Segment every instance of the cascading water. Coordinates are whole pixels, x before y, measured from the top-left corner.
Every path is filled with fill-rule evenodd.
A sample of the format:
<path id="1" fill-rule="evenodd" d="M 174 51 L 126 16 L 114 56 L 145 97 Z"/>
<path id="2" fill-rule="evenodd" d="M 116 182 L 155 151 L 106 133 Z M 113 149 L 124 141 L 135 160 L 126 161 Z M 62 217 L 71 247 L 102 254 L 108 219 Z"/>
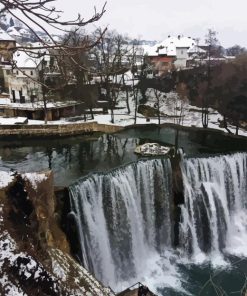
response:
<path id="1" fill-rule="evenodd" d="M 80 180 L 70 187 L 71 199 L 71 206 L 77 222 L 81 249 L 81 258 L 85 267 L 94 273 L 98 279 L 114 287 L 120 282 L 132 280 L 149 268 L 146 264 L 148 258 L 162 253 L 165 248 L 170 248 L 172 243 L 171 198 L 172 194 L 171 173 L 170 161 L 166 159 L 155 159 L 138 162 L 123 167 L 106 174 L 94 174 L 85 179 Z"/>
<path id="2" fill-rule="evenodd" d="M 180 229 L 180 241 L 181 245 L 186 246 L 186 253 L 188 253 L 195 259 L 203 258 L 202 254 L 219 255 L 223 252 L 239 255 L 247 255 L 247 250 L 246 246 L 247 242 L 247 153 L 238 153 L 231 155 L 205 158 L 187 159 L 181 163 L 184 186 L 184 192 L 185 204 L 181 207 L 182 211 Z"/>
<path id="3" fill-rule="evenodd" d="M 120 283 L 124 284 L 119 288 L 124 288 L 136 281 L 148 279 L 147 283 L 153 288 L 169 286 L 178 290 L 184 295 L 185 290 L 183 285 L 187 286 L 181 273 L 184 269 L 180 270 L 181 265 L 191 263 L 200 264 L 204 259 L 209 260 L 217 257 L 221 259 L 229 254 L 247 257 L 247 153 L 236 153 L 231 155 L 202 158 L 182 159 L 181 166 L 184 189 L 184 203 L 181 207 L 181 217 L 179 231 L 179 251 L 172 251 L 174 234 L 172 187 L 172 174 L 170 161 L 166 159 L 159 159 L 142 161 L 122 167 L 111 172 L 103 174 L 93 174 L 70 186 L 71 210 L 77 226 L 81 252 L 80 257 L 85 267 L 95 274 L 105 284 L 118 289 Z M 170 295 L 165 290 L 159 289 L 161 295 Z M 143 275 L 143 271 L 149 270 L 149 274 Z"/>

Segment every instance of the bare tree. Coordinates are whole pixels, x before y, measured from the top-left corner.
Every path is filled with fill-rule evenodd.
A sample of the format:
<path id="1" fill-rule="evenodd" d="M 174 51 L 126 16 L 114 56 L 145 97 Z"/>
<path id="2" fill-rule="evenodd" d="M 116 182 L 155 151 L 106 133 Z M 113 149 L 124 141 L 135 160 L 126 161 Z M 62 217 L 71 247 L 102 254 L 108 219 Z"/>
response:
<path id="1" fill-rule="evenodd" d="M 238 56 L 247 52 L 247 49 L 243 47 L 242 47 L 239 45 L 234 45 L 234 46 L 227 48 L 226 51 L 227 55 L 232 56 Z"/>
<path id="2" fill-rule="evenodd" d="M 202 108 L 202 126 L 205 128 L 209 127 L 208 126 L 209 104 L 209 97 L 211 93 L 211 82 L 212 78 L 211 76 L 212 58 L 215 57 L 218 49 L 218 45 L 217 32 L 211 29 L 208 29 L 208 33 L 207 33 L 205 41 L 207 45 L 207 91 L 205 95 L 204 97 L 203 95 Z"/>
<path id="3" fill-rule="evenodd" d="M 111 122 L 114 123 L 114 110 L 119 93 L 120 89 L 124 82 L 123 77 L 124 73 L 128 70 L 129 66 L 129 62 L 126 58 L 128 55 L 129 49 L 127 40 L 121 35 L 114 31 L 107 31 L 103 36 L 102 29 L 98 28 L 94 33 L 94 40 L 100 40 L 91 52 L 93 54 L 95 61 L 95 68 L 94 73 L 100 77 L 100 83 L 101 87 L 105 89 L 106 93 L 106 99 L 108 100 L 111 112 Z"/>
<path id="4" fill-rule="evenodd" d="M 54 39 L 49 31 L 51 29 L 56 30 L 59 32 L 68 33 L 71 27 L 84 27 L 91 23 L 98 21 L 101 17 L 105 11 L 105 4 L 99 14 L 95 8 L 95 13 L 90 19 L 84 20 L 79 13 L 77 18 L 73 20 L 62 20 L 62 11 L 56 9 L 55 6 L 49 6 L 57 0 L 24 0 L 0 0 L 0 14 L 2 15 L 7 13 L 11 15 L 15 19 L 16 19 L 32 32 L 32 33 L 41 44 L 40 46 L 37 46 L 30 49 L 30 47 L 23 45 L 19 45 L 11 50 L 22 50 L 31 51 L 44 48 L 49 49 L 53 48 L 60 49 L 65 51 L 69 49 L 71 51 L 72 47 L 65 44 L 62 44 Z M 45 38 L 39 37 L 41 36 L 36 31 L 40 31 Z M 88 48 L 82 45 L 81 49 L 86 49 Z M 37 50 L 32 53 L 37 54 Z M 75 50 L 79 48 L 76 46 Z"/>
<path id="5" fill-rule="evenodd" d="M 140 50 L 139 43 L 136 39 L 135 41 L 131 46 L 130 53 L 128 57 L 132 75 L 132 84 L 133 98 L 135 106 L 134 115 L 134 124 L 136 124 L 137 120 L 137 115 L 138 103 L 139 85 L 138 85 L 140 80 L 139 71 L 142 70 L 138 68 L 138 63 L 142 68 L 143 60 L 144 60 L 143 49 L 141 53 Z"/>
<path id="6" fill-rule="evenodd" d="M 160 104 L 161 92 L 160 92 L 156 89 L 154 89 L 154 92 L 156 100 L 156 101 L 157 112 L 158 122 L 159 127 L 161 123 L 160 112 Z"/>
<path id="7" fill-rule="evenodd" d="M 82 68 L 82 65 L 78 61 L 78 52 L 82 53 L 90 50 L 100 40 L 92 40 L 88 38 L 84 38 L 83 42 L 74 43 L 68 42 L 60 42 L 56 40 L 50 32 L 52 31 L 61 34 L 68 34 L 72 27 L 75 31 L 81 28 L 85 28 L 88 24 L 96 22 L 101 18 L 105 11 L 105 4 L 98 13 L 95 8 L 94 15 L 90 18 L 85 20 L 80 14 L 73 20 L 63 20 L 63 12 L 55 8 L 56 0 L 0 0 L 0 15 L 8 14 L 22 24 L 26 28 L 27 28 L 39 43 L 39 45 L 30 47 L 29 45 L 23 44 L 17 45 L 8 49 L 12 53 L 16 51 L 23 51 L 32 58 L 35 59 L 44 60 L 45 56 L 51 56 L 57 60 L 61 60 L 58 64 L 60 73 L 60 84 L 55 86 L 50 83 L 46 83 L 48 79 L 41 61 L 40 79 L 37 80 L 41 86 L 43 94 L 44 108 L 46 110 L 46 94 L 52 91 L 57 91 L 67 84 L 71 77 L 64 71 L 65 67 L 61 62 L 70 59 L 70 62 L 74 64 L 74 67 Z M 19 69 L 28 79 L 33 80 L 34 78 L 29 76 L 20 69 Z M 14 60 L 12 62 L 13 68 L 18 68 Z M 0 48 L 0 52 L 5 49 L 4 48 Z M 45 110 L 45 121 L 47 121 Z M 103 35 L 106 30 L 102 30 Z M 62 58 L 66 56 L 66 60 Z"/>

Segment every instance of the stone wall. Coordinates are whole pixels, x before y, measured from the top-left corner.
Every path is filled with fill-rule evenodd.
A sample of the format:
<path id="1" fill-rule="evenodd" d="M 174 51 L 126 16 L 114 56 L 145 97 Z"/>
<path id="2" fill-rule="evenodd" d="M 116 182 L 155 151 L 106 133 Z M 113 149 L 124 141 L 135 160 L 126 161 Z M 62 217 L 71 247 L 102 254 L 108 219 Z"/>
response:
<path id="1" fill-rule="evenodd" d="M 8 137 L 12 136 L 19 137 L 28 136 L 32 137 L 39 136 L 37 137 L 44 136 L 51 136 L 55 135 L 60 136 L 67 136 L 84 134 L 96 132 L 111 133 L 122 131 L 123 127 L 111 125 L 101 124 L 96 123 L 98 122 L 84 122 L 86 123 L 65 124 L 57 125 L 53 124 L 41 125 L 4 125 L 0 126 L 0 137 Z"/>

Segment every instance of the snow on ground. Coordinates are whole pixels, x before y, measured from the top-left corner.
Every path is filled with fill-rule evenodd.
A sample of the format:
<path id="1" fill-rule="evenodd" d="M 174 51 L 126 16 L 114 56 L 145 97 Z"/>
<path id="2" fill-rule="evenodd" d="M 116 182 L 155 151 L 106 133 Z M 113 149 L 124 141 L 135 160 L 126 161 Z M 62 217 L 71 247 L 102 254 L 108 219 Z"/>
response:
<path id="1" fill-rule="evenodd" d="M 173 92 L 166 94 L 161 92 L 160 100 L 161 104 L 160 111 L 165 114 L 161 118 L 161 124 L 166 123 L 179 124 L 188 127 L 202 127 L 201 118 L 201 109 L 195 106 L 189 104 L 189 102 L 180 100 L 178 96 L 175 92 Z M 131 113 L 127 113 L 125 94 L 123 91 L 119 96 L 116 110 L 114 110 L 114 125 L 123 126 L 134 125 L 134 115 L 135 103 L 130 93 L 129 102 Z M 222 115 L 215 110 L 209 108 L 209 123 L 207 127 L 227 132 L 224 128 L 219 127 L 219 121 L 223 119 Z M 112 125 L 111 120 L 110 109 L 107 114 L 103 114 L 95 115 L 93 120 L 87 120 L 87 122 L 97 122 L 100 124 L 105 124 Z M 55 121 L 49 121 L 48 124 L 67 124 L 84 123 L 84 117 L 82 114 L 81 118 L 77 115 L 74 121 L 69 121 L 69 118 L 65 118 Z M 137 125 L 150 124 L 158 124 L 158 118 L 149 118 L 148 123 L 145 117 L 137 112 Z M 23 122 L 25 118 L 6 118 L 0 117 L 0 125 L 15 124 L 18 122 Z M 147 105 L 154 107 L 156 103 L 156 100 L 153 89 L 148 89 L 146 94 L 148 99 Z M 37 125 L 44 124 L 44 120 L 28 120 L 28 124 L 32 125 L 39 124 Z M 239 129 L 239 135 L 247 136 L 247 132 L 243 129 Z M 234 135 L 235 131 L 235 126 L 228 125 L 229 129 Z M 94 111 L 99 111 L 99 109 L 95 109 Z M 89 114 L 86 118 L 90 118 Z"/>
<path id="2" fill-rule="evenodd" d="M 43 173 L 26 173 L 21 176 L 25 179 L 29 180 L 29 181 L 32 185 L 33 189 L 37 189 L 37 184 L 38 184 L 47 179 L 47 176 Z"/>
<path id="3" fill-rule="evenodd" d="M 64 287 L 67 291 L 66 295 L 77 296 L 83 295 L 92 296 L 114 296 L 115 294 L 108 288 L 103 286 L 87 271 L 76 263 L 71 257 L 57 249 L 49 249 L 49 253 L 52 263 L 52 273 L 46 271 L 46 268 L 34 258 L 27 253 L 19 250 L 18 243 L 5 228 L 3 217 L 3 205 L 0 201 L 0 294 L 8 296 L 28 296 L 21 287 L 20 280 L 28 282 L 30 278 L 30 283 L 38 282 L 38 283 L 46 281 L 50 288 L 53 287 L 54 295 L 58 295 L 60 289 L 60 285 Z M 9 271 L 14 267 L 18 267 L 18 276 L 16 276 Z M 74 280 L 74 285 L 69 286 L 66 279 Z"/>
<path id="4" fill-rule="evenodd" d="M 10 183 L 12 182 L 13 178 L 13 176 L 11 176 L 11 172 L 0 171 L 0 188 L 4 188 L 5 187 Z"/>
<path id="5" fill-rule="evenodd" d="M 201 108 L 191 105 L 186 101 L 181 100 L 175 92 L 173 92 L 166 94 L 161 92 L 160 101 L 160 111 L 166 115 L 161 117 L 161 124 L 166 123 L 179 124 L 183 126 L 190 127 L 202 127 L 201 118 Z M 134 102 L 132 97 L 130 97 L 129 102 L 131 112 L 128 116 L 126 105 L 125 94 L 121 94 L 118 103 L 117 107 L 122 108 L 114 111 L 114 125 L 125 126 L 134 124 Z M 227 133 L 225 129 L 219 127 L 219 120 L 223 120 L 223 116 L 218 112 L 210 107 L 209 112 L 209 123 L 208 127 L 214 129 L 223 131 Z M 137 112 L 137 120 L 136 124 L 158 124 L 158 118 L 148 118 L 151 120 L 147 122 L 145 117 Z M 96 115 L 94 118 L 95 121 L 102 124 L 111 124 L 111 118 L 110 113 L 106 115 Z M 147 105 L 154 107 L 157 101 L 156 100 L 153 89 L 148 89 L 146 94 L 148 98 Z M 239 128 L 239 135 L 247 136 L 247 131 Z M 229 130 L 235 133 L 235 126 L 228 125 Z"/>
<path id="6" fill-rule="evenodd" d="M 95 295 L 100 296 L 113 296 L 115 295 L 110 288 L 104 287 L 84 268 L 74 261 L 67 255 L 63 253 L 57 249 L 49 249 L 49 253 L 52 259 L 52 269 L 55 274 L 61 281 L 65 283 L 71 280 L 71 269 L 74 269 L 76 272 L 76 276 L 73 276 L 72 279 L 74 281 L 76 288 L 70 291 L 72 295 L 86 295 L 91 296 Z M 87 292 L 83 286 L 81 281 L 83 281 L 84 285 L 88 288 Z"/>
<path id="7" fill-rule="evenodd" d="M 20 254 L 15 254 L 16 246 L 15 242 L 14 241 L 8 233 L 7 231 L 3 231 L 3 207 L 0 203 L 0 258 L 0 291 L 4 292 L 4 295 L 9 296 L 27 296 L 27 294 L 23 292 L 21 288 L 17 285 L 13 283 L 9 276 L 3 269 L 3 267 L 6 261 L 8 261 L 10 265 L 13 264 L 16 259 Z"/>
<path id="8" fill-rule="evenodd" d="M 0 117 L 0 125 L 8 125 L 21 124 L 25 123 L 26 120 L 27 122 L 27 118 L 25 117 L 14 117 L 8 118 Z"/>

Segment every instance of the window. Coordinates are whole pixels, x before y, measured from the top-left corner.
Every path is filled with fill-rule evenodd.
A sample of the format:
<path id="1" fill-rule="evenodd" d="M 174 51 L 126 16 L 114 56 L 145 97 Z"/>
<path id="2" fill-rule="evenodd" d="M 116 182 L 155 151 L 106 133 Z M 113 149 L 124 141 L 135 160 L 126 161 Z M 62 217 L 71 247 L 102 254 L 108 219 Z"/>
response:
<path id="1" fill-rule="evenodd" d="M 181 51 L 181 55 L 183 55 L 184 51 L 182 49 Z"/>
<path id="2" fill-rule="evenodd" d="M 6 70 L 6 75 L 10 75 L 11 73 L 11 71 L 10 70 Z"/>
<path id="3" fill-rule="evenodd" d="M 33 71 L 30 71 L 30 75 L 33 76 Z"/>
<path id="4" fill-rule="evenodd" d="M 19 73 L 18 69 L 17 71 L 16 69 L 16 75 L 20 74 Z"/>

